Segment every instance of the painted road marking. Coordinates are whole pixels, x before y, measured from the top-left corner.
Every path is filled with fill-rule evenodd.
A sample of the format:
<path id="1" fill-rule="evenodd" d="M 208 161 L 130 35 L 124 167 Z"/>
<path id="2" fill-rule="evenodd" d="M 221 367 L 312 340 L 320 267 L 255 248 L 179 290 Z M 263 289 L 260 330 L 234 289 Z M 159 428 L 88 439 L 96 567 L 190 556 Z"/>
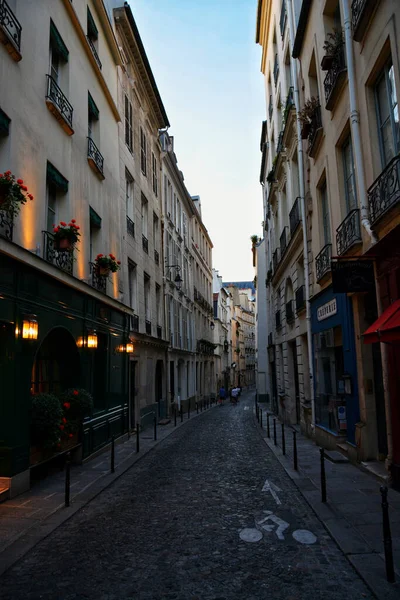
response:
<path id="1" fill-rule="evenodd" d="M 263 511 L 268 515 L 256 524 L 269 533 L 273 531 L 276 525 L 277 527 L 275 532 L 279 540 L 284 540 L 285 538 L 283 532 L 289 527 L 289 523 L 281 519 L 275 515 L 270 511 Z M 268 521 L 272 521 L 272 524 L 264 524 Z"/>
<path id="2" fill-rule="evenodd" d="M 264 492 L 270 492 L 272 496 L 278 505 L 282 504 L 281 503 L 277 493 L 278 492 L 282 491 L 280 488 L 273 483 L 268 480 L 266 480 L 263 487 L 261 491 Z"/>
<path id="3" fill-rule="evenodd" d="M 246 528 L 242 530 L 241 530 L 239 535 L 242 540 L 246 542 L 253 543 L 258 542 L 262 539 L 263 535 L 262 532 L 257 529 L 253 528 Z"/>
<path id="4" fill-rule="evenodd" d="M 307 530 L 295 530 L 292 534 L 293 538 L 300 543 L 307 545 L 309 545 L 314 544 L 317 540 L 317 538 L 311 531 Z"/>

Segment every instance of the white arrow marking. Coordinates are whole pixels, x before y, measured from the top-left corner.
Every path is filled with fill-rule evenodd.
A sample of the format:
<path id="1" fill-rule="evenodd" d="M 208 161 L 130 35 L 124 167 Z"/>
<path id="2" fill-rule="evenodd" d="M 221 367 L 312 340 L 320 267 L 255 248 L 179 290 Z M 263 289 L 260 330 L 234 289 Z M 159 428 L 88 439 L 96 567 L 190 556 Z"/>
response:
<path id="1" fill-rule="evenodd" d="M 282 491 L 280 488 L 273 483 L 267 480 L 266 480 L 263 487 L 261 491 L 264 492 L 270 492 L 272 496 L 278 505 L 282 504 L 281 503 L 277 493 L 278 492 Z"/>
<path id="2" fill-rule="evenodd" d="M 272 532 L 274 528 L 273 524 L 264 525 L 264 522 L 271 521 L 277 525 L 277 528 L 275 532 L 279 540 L 285 540 L 283 533 L 289 526 L 289 523 L 281 519 L 275 515 L 270 511 L 265 511 L 268 515 L 262 520 L 257 523 L 257 525 L 260 525 L 265 531 Z"/>

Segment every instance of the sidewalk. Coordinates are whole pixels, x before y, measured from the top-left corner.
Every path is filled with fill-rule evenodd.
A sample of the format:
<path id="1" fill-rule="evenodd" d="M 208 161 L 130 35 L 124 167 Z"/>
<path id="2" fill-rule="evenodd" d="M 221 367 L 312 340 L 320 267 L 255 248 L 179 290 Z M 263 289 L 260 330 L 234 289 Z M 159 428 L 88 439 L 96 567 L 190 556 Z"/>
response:
<path id="1" fill-rule="evenodd" d="M 0 576 L 39 542 L 72 516 L 128 470 L 133 465 L 167 437 L 190 420 L 199 417 L 202 413 L 199 407 L 199 414 L 192 410 L 189 420 L 186 412 L 182 423 L 180 415 L 177 416 L 177 424 L 175 428 L 173 416 L 170 424 L 157 426 L 157 441 L 154 441 L 154 430 L 151 426 L 140 434 L 140 452 L 136 453 L 136 434 L 128 440 L 126 435 L 115 443 L 115 472 L 111 473 L 110 445 L 102 453 L 80 465 L 71 465 L 70 507 L 66 508 L 64 504 L 65 484 L 65 471 L 60 471 L 37 483 L 27 492 L 0 504 Z"/>
<path id="2" fill-rule="evenodd" d="M 353 566 L 379 600 L 395 600 L 400 598 L 400 494 L 389 488 L 388 499 L 396 583 L 390 585 L 386 579 L 383 539 L 381 499 L 380 491 L 381 481 L 352 464 L 336 452 L 329 453 L 335 462 L 325 459 L 325 465 L 327 488 L 327 503 L 321 503 L 320 480 L 320 451 L 313 441 L 301 435 L 296 426 L 297 437 L 298 471 L 293 469 L 293 427 L 285 426 L 286 455 L 282 451 L 281 423 L 274 415 L 270 412 L 270 439 L 267 435 L 267 410 L 260 405 L 263 415 L 263 427 L 255 420 L 260 433 L 269 448 L 273 452 L 310 506 L 314 511 Z M 273 440 L 273 418 L 276 418 L 277 446 Z"/>

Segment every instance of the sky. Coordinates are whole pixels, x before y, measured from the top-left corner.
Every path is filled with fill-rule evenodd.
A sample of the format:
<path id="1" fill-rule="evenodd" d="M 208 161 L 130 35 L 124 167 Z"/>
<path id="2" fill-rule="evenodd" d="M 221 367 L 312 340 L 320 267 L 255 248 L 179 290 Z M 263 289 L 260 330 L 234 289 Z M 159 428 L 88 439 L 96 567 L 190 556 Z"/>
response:
<path id="1" fill-rule="evenodd" d="M 266 112 L 263 78 L 260 71 L 261 47 L 255 44 L 257 0 L 130 0 L 130 4 L 171 125 L 169 133 L 174 136 L 174 149 L 190 195 L 200 195 L 203 221 L 213 242 L 213 264 L 225 281 L 252 280 L 254 276 L 250 238 L 254 233 L 262 237 L 262 194 L 259 178 L 261 159 L 260 146 L 261 124 Z"/>

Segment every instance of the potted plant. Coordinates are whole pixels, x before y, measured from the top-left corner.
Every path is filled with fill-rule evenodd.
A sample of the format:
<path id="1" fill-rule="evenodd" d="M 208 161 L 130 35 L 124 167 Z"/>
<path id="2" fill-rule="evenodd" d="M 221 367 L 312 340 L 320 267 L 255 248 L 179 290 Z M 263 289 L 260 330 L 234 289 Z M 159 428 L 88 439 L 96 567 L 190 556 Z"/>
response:
<path id="1" fill-rule="evenodd" d="M 76 223 L 75 219 L 72 219 L 70 223 L 67 224 L 66 222 L 62 221 L 53 229 L 54 245 L 56 250 L 61 250 L 72 251 L 74 247 L 80 236 L 80 227 Z"/>
<path id="2" fill-rule="evenodd" d="M 17 215 L 22 205 L 26 203 L 28 199 L 33 200 L 33 195 L 29 193 L 27 187 L 22 179 L 17 179 L 8 169 L 4 174 L 0 174 L 0 210 L 5 211 L 13 216 Z"/>
<path id="3" fill-rule="evenodd" d="M 338 49 L 343 43 L 343 33 L 341 29 L 333 29 L 333 32 L 328 33 L 327 38 L 323 46 L 325 53 L 322 59 L 321 64 L 321 68 L 325 71 L 331 69 L 333 65 Z"/>
<path id="4" fill-rule="evenodd" d="M 48 455 L 51 456 L 55 448 L 59 447 L 61 440 L 63 411 L 58 398 L 52 394 L 37 394 L 32 397 L 31 416 L 31 465 L 39 462 Z"/>
<path id="5" fill-rule="evenodd" d="M 98 274 L 101 276 L 107 277 L 110 272 L 116 272 L 119 270 L 121 262 L 116 260 L 116 257 L 111 253 L 108 255 L 98 254 L 95 260 L 95 264 Z"/>
<path id="6" fill-rule="evenodd" d="M 302 139 L 307 139 L 309 135 L 311 128 L 311 124 L 315 111 L 319 106 L 319 99 L 313 95 L 311 98 L 306 100 L 303 108 L 299 112 L 299 119 L 302 126 L 301 133 Z"/>

